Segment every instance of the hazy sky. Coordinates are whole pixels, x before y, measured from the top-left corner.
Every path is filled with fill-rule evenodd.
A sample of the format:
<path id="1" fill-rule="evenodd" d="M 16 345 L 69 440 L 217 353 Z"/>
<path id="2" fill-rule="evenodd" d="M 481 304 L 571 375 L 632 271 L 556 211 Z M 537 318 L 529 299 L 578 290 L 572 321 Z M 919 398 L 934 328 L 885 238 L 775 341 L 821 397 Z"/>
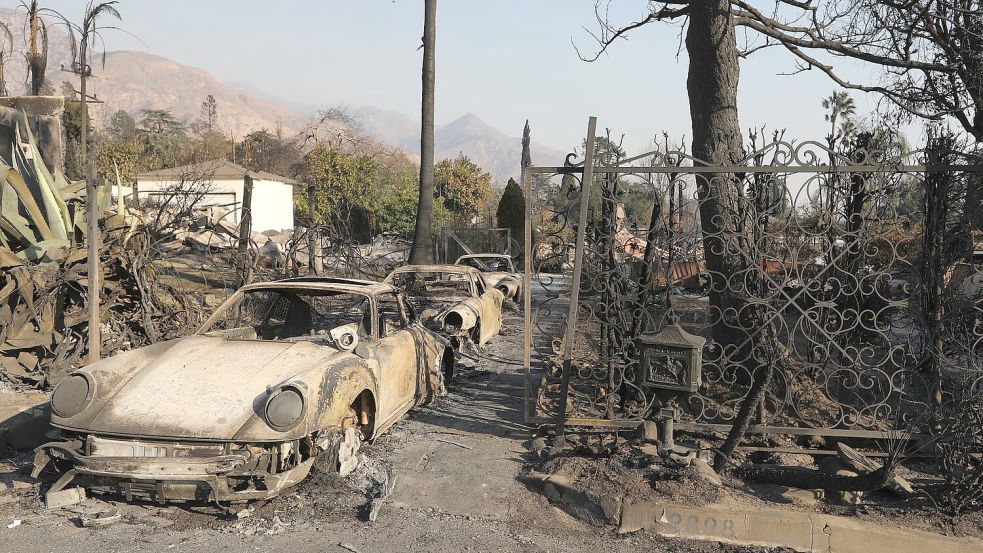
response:
<path id="1" fill-rule="evenodd" d="M 508 134 L 518 137 L 526 117 L 531 121 L 533 140 L 565 151 L 581 142 L 589 115 L 599 116 L 599 127 L 625 136 L 629 151 L 640 151 L 653 135 L 667 130 L 673 137 L 691 136 L 686 91 L 687 56 L 677 54 L 680 27 L 655 24 L 638 30 L 594 64 L 579 61 L 571 41 L 589 52 L 594 46 L 584 27 L 596 28 L 592 0 L 442 0 L 438 2 L 436 118 L 439 125 L 471 112 Z M 123 16 L 122 26 L 143 41 L 108 31 L 105 38 L 107 50 L 145 50 L 204 70 L 229 83 L 243 83 L 274 96 L 323 107 L 340 104 L 355 107 L 367 105 L 399 111 L 418 120 L 423 0 L 122 0 L 118 7 Z M 819 101 L 835 88 L 818 70 L 790 77 L 777 75 L 794 69 L 790 56 L 778 50 L 761 52 L 743 63 L 739 101 L 742 125 L 787 128 L 789 137 L 821 139 L 827 131 Z M 615 0 L 611 16 L 625 22 L 646 13 L 645 0 Z M 86 2 L 82 0 L 42 0 L 44 4 L 78 21 Z M 861 111 L 872 110 L 876 100 L 856 95 Z M 2 0 L 0 5 L 15 6 L 17 2 Z"/>

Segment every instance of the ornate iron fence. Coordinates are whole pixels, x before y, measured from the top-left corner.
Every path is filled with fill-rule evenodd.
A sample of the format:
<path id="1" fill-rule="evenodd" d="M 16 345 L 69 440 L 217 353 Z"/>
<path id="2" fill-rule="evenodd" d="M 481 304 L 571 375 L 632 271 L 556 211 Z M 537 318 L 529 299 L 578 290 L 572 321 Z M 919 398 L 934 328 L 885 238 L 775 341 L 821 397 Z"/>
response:
<path id="1" fill-rule="evenodd" d="M 732 421 L 756 377 L 772 376 L 764 397 L 755 408 L 756 428 L 779 432 L 879 436 L 891 431 L 918 431 L 967 386 L 978 386 L 983 379 L 980 301 L 983 297 L 983 236 L 980 212 L 983 165 L 940 139 L 928 150 L 908 152 L 876 135 L 858 135 L 849 145 L 832 148 L 821 143 L 780 140 L 752 148 L 734 163 L 713 163 L 667 147 L 623 160 L 597 146 L 592 117 L 582 161 L 571 153 L 563 167 L 532 167 L 523 178 L 528 200 L 526 241 L 527 281 L 544 298 L 536 311 L 526 302 L 527 413 L 532 421 L 583 425 L 632 425 L 668 407 L 685 426 L 712 428 Z"/>

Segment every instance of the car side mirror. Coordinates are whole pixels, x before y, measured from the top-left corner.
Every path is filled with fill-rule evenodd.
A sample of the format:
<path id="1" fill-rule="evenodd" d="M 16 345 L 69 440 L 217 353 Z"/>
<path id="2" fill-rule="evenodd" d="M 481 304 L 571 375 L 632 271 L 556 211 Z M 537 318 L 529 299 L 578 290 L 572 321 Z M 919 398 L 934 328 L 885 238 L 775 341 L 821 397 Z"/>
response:
<path id="1" fill-rule="evenodd" d="M 357 333 L 349 326 L 334 328 L 330 331 L 330 335 L 333 342 L 341 351 L 352 351 L 358 348 L 359 340 Z"/>

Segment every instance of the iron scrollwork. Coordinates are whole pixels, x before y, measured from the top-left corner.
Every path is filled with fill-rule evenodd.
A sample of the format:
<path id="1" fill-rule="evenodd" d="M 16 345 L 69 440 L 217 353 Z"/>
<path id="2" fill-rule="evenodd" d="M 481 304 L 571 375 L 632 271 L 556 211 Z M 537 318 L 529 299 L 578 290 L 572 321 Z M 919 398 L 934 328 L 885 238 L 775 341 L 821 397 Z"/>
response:
<path id="1" fill-rule="evenodd" d="M 948 167 L 929 166 L 926 151 L 902 152 L 856 143 L 850 148 L 831 148 L 820 143 L 777 140 L 726 164 L 696 158 L 680 150 L 663 149 L 624 159 L 598 159 L 591 196 L 582 198 L 584 165 L 572 153 L 559 168 L 534 168 L 534 280 L 547 298 L 534 314 L 535 356 L 543 370 L 536 401 L 537 414 L 555 418 L 563 401 L 570 420 L 642 420 L 658 408 L 673 405 L 690 421 L 712 423 L 732 422 L 758 369 L 767 365 L 774 371 L 755 422 L 777 426 L 876 430 L 910 429 L 926 422 L 925 414 L 953 399 L 964 386 L 979 386 L 983 375 L 979 362 L 983 333 L 978 305 L 983 285 L 983 225 L 979 225 L 983 175 L 978 160 L 950 156 Z M 657 332 L 676 321 L 688 332 L 705 339 L 698 390 L 668 394 L 643 384 L 637 344 L 640 336 Z M 576 333 L 564 336 L 575 227 L 581 209 L 588 210 Z M 730 202 L 722 211 L 741 232 L 717 232 L 705 206 Z M 746 260 L 739 270 L 725 273 L 707 268 L 707 257 L 714 255 Z M 561 388 L 563 340 L 572 340 L 570 385 L 564 398 Z M 928 183 L 934 174 L 945 180 L 945 189 L 962 195 L 948 200 L 933 197 Z M 740 193 L 716 198 L 712 191 L 737 186 Z M 718 302 L 723 294 L 739 297 L 740 302 Z M 948 208 L 941 213 L 931 212 L 941 200 Z M 924 254 L 941 261 L 930 267 Z"/>

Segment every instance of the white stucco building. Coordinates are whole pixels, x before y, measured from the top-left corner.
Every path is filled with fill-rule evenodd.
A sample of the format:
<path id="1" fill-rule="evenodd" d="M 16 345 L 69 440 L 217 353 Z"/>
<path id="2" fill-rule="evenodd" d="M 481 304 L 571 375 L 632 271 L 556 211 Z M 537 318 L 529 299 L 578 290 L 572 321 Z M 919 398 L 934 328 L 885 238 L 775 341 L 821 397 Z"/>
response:
<path id="1" fill-rule="evenodd" d="M 223 160 L 217 160 L 144 173 L 136 176 L 136 183 L 133 193 L 139 202 L 158 201 L 177 195 L 192 196 L 197 206 L 218 205 L 225 207 L 230 213 L 230 223 L 239 224 L 245 178 L 247 174 L 253 179 L 251 231 L 257 232 L 286 230 L 294 228 L 294 213 L 293 196 L 296 180 L 261 171 L 251 171 L 237 164 Z"/>

